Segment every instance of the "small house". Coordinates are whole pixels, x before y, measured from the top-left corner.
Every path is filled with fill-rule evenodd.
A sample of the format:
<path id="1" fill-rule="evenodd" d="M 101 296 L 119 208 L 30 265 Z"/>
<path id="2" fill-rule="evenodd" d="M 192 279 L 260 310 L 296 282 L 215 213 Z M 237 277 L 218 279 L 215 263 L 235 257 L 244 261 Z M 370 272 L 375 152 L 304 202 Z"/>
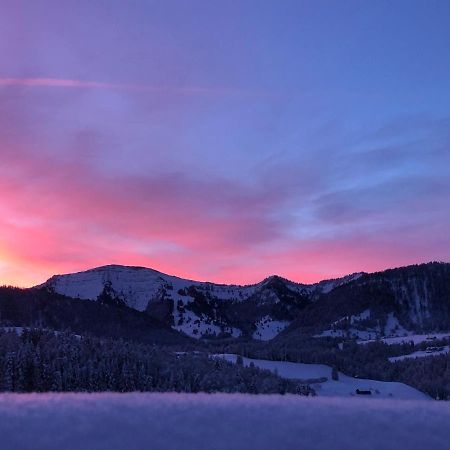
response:
<path id="1" fill-rule="evenodd" d="M 372 391 L 370 389 L 366 390 L 362 389 L 356 389 L 356 391 L 355 391 L 357 395 L 372 395 Z"/>

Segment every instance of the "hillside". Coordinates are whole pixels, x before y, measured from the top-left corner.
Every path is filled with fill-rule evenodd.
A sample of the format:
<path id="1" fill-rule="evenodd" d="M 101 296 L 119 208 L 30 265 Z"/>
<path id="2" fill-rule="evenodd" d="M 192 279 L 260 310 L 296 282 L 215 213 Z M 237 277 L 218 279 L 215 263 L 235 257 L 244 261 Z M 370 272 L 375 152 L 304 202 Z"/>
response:
<path id="1" fill-rule="evenodd" d="M 319 296 L 316 301 L 308 305 L 291 325 L 290 330 L 299 329 L 305 331 L 313 329 L 321 330 L 321 336 L 342 337 L 353 337 L 361 339 L 370 339 L 386 336 L 406 336 L 415 332 L 442 331 L 450 331 L 450 264 L 442 263 L 430 263 L 388 270 L 370 274 L 363 274 L 359 278 Z"/>

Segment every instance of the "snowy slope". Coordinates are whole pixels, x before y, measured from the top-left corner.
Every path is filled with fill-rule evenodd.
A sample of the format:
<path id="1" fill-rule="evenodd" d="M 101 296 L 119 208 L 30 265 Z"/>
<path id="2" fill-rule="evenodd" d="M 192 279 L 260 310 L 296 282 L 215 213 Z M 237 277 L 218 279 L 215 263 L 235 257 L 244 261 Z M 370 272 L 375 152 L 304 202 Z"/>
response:
<path id="1" fill-rule="evenodd" d="M 224 285 L 190 280 L 164 274 L 155 270 L 141 267 L 134 267 L 111 265 L 77 273 L 62 275 L 55 275 L 42 285 L 52 287 L 57 293 L 76 298 L 94 300 L 102 293 L 106 283 L 110 283 L 114 291 L 118 296 L 126 301 L 127 305 L 141 311 L 145 310 L 150 299 L 164 289 L 177 292 L 178 290 L 188 288 L 192 286 L 209 293 L 219 300 L 244 300 L 254 294 L 260 284 L 244 286 L 234 285 Z M 179 299 L 174 293 L 172 298 Z"/>
<path id="2" fill-rule="evenodd" d="M 126 304 L 131 307 L 140 311 L 145 310 L 150 299 L 158 293 L 162 288 L 170 286 L 176 289 L 182 288 L 196 284 L 196 282 L 166 275 L 155 270 L 144 268 L 119 266 L 111 265 L 73 274 L 61 275 L 57 275 L 48 280 L 45 284 L 52 287 L 56 292 L 70 297 L 91 300 L 96 300 L 99 295 L 103 292 L 105 284 L 109 283 L 118 298 L 125 300 Z"/>
<path id="3" fill-rule="evenodd" d="M 74 274 L 58 275 L 51 278 L 43 285 L 62 295 L 85 300 L 97 300 L 107 286 L 113 297 L 122 301 L 128 306 L 141 311 L 145 311 L 151 303 L 163 299 L 172 301 L 171 310 L 174 328 L 196 338 L 206 334 L 218 334 L 223 331 L 237 337 L 241 334 L 240 330 L 223 323 L 215 323 L 212 318 L 199 315 L 182 307 L 177 308 L 177 304 L 185 306 L 193 302 L 193 298 L 185 292 L 181 292 L 193 287 L 197 290 L 205 293 L 220 301 L 234 300 L 239 301 L 245 300 L 255 292 L 257 286 L 222 285 L 198 282 L 164 274 L 153 269 L 110 265 Z"/>
<path id="4" fill-rule="evenodd" d="M 266 315 L 256 322 L 256 329 L 252 335 L 253 339 L 265 341 L 271 340 L 275 337 L 289 325 L 289 321 L 281 321 L 272 319 L 271 317 Z"/>
<path id="5" fill-rule="evenodd" d="M 331 379 L 331 367 L 326 365 L 318 364 L 308 364 L 243 358 L 244 365 L 248 366 L 251 362 L 257 367 L 275 372 L 283 378 L 307 380 L 314 379 L 318 379 L 326 377 L 328 381 L 317 383 L 309 383 L 316 392 L 318 396 L 323 396 L 354 397 L 356 389 L 372 391 L 371 398 L 388 398 L 400 400 L 432 400 L 427 395 L 405 384 L 397 382 L 386 382 L 367 379 L 356 379 L 340 373 L 337 381 Z M 214 356 L 219 357 L 235 363 L 237 356 L 233 354 L 223 354 Z"/>
<path id="6" fill-rule="evenodd" d="M 0 426 L 1 448 L 7 450 L 120 450 L 128 449 L 187 450 L 300 450 L 399 450 L 447 450 L 450 437 L 450 404 L 446 402 L 403 401 L 331 398 L 314 398 L 289 395 L 283 396 L 276 395 L 172 394 L 28 394 L 0 396 Z"/>
<path id="7" fill-rule="evenodd" d="M 335 288 L 351 282 L 360 278 L 365 272 L 360 272 L 345 276 L 341 278 L 326 280 L 321 281 L 313 286 L 313 290 L 319 293 L 327 293 L 331 292 Z"/>
<path id="8" fill-rule="evenodd" d="M 56 292 L 70 297 L 91 300 L 95 300 L 103 291 L 106 283 L 110 283 L 119 298 L 127 298 L 127 305 L 141 311 L 145 309 L 147 305 L 149 296 L 153 296 L 164 281 L 158 272 L 151 270 L 135 270 L 124 268 L 117 266 L 108 266 L 73 274 L 57 276 L 52 277 L 46 284 L 52 287 Z"/>

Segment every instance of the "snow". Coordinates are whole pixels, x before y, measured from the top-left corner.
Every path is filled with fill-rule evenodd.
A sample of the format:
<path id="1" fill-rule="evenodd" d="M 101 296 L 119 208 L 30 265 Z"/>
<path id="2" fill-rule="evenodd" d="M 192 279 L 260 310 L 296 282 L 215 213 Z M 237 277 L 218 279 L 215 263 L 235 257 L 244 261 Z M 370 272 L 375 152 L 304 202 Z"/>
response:
<path id="1" fill-rule="evenodd" d="M 1 328 L 0 326 L 0 330 L 7 332 L 14 332 L 18 334 L 19 335 L 21 335 L 24 329 L 27 329 L 23 327 L 6 327 L 2 326 Z"/>
<path id="2" fill-rule="evenodd" d="M 313 336 L 317 338 L 321 337 L 352 338 L 360 339 L 361 341 L 372 340 L 377 337 L 377 332 L 374 330 L 361 330 L 354 328 L 350 328 L 347 330 L 343 330 L 339 329 L 335 330 L 330 329 L 322 331 L 321 333 Z"/>
<path id="3" fill-rule="evenodd" d="M 340 329 L 336 330 L 328 329 L 323 331 L 319 334 L 314 335 L 313 337 L 319 338 L 322 337 L 338 337 L 340 338 L 347 337 L 348 334 L 346 330 L 342 330 Z"/>
<path id="4" fill-rule="evenodd" d="M 391 335 L 398 336 L 403 335 L 411 333 L 403 327 L 395 316 L 394 313 L 389 313 L 386 323 L 384 331 L 385 336 L 389 336 Z"/>
<path id="5" fill-rule="evenodd" d="M 82 272 L 54 276 L 43 285 L 51 286 L 57 293 L 75 298 L 87 300 L 96 300 L 103 290 L 106 282 L 110 284 L 115 293 L 131 307 L 140 311 L 145 310 L 150 299 L 159 293 L 162 289 L 166 289 L 166 295 L 177 301 L 180 297 L 177 291 L 193 286 L 202 291 L 213 293 L 215 297 L 221 300 L 238 300 L 247 298 L 254 293 L 257 285 L 242 286 L 234 285 L 223 285 L 184 279 L 162 273 L 155 270 L 141 267 L 133 267 L 109 265 Z"/>
<path id="6" fill-rule="evenodd" d="M 356 323 L 360 321 L 369 319 L 371 314 L 370 311 L 370 309 L 366 309 L 368 310 L 365 310 L 359 314 L 355 315 L 352 315 L 350 318 L 350 323 L 352 324 Z"/>
<path id="7" fill-rule="evenodd" d="M 186 287 L 193 286 L 204 292 L 208 292 L 220 300 L 230 300 L 241 301 L 247 299 L 266 285 L 274 277 L 269 277 L 259 283 L 245 286 L 232 284 L 228 285 L 196 281 L 165 274 L 152 269 L 141 267 L 133 267 L 117 265 L 108 265 L 81 272 L 62 275 L 55 275 L 43 284 L 36 287 L 49 286 L 54 288 L 56 292 L 75 298 L 90 300 L 96 300 L 103 290 L 105 283 L 109 282 L 114 290 L 129 306 L 142 311 L 146 308 L 149 299 L 163 287 L 169 287 L 168 295 Z M 298 283 L 283 279 L 289 289 L 298 293 L 329 292 L 335 288 L 358 278 L 363 274 L 359 273 L 332 280 L 327 280 L 310 285 Z"/>
<path id="8" fill-rule="evenodd" d="M 113 290 L 118 296 L 126 301 L 127 305 L 140 311 L 145 310 L 151 297 L 155 295 L 161 288 L 165 281 L 159 272 L 149 269 L 145 269 L 115 266 L 106 266 L 97 269 L 66 275 L 59 275 L 52 278 L 47 282 L 57 293 L 75 298 L 79 298 L 85 300 L 96 300 L 103 290 L 106 283 L 110 283 Z"/>
<path id="9" fill-rule="evenodd" d="M 450 333 L 429 333 L 427 334 L 408 334 L 404 336 L 386 337 L 379 340 L 381 342 L 383 342 L 389 345 L 393 344 L 397 344 L 413 342 L 414 344 L 418 344 L 424 342 L 430 342 L 430 346 L 432 346 L 433 341 L 439 339 L 450 338 Z M 375 340 L 363 340 L 356 342 L 359 344 L 366 344 L 372 342 L 378 342 Z"/>
<path id="10" fill-rule="evenodd" d="M 340 319 L 336 320 L 331 324 L 334 325 L 338 325 L 343 322 L 348 322 L 348 320 L 352 326 L 356 323 L 360 322 L 361 320 L 365 320 L 370 318 L 370 309 L 366 309 L 358 314 L 353 314 L 355 315 L 341 317 Z"/>
<path id="11" fill-rule="evenodd" d="M 371 313 L 370 309 L 367 309 L 358 314 L 343 317 L 334 322 L 333 321 L 333 325 L 337 325 L 345 321 L 349 321 L 351 325 L 353 325 L 357 324 L 362 321 L 369 319 L 371 315 Z"/>
<path id="12" fill-rule="evenodd" d="M 424 295 L 423 299 L 419 293 L 416 279 L 411 280 L 414 287 L 413 293 L 413 297 L 412 299 L 414 302 L 413 308 L 411 308 L 411 318 L 415 319 L 416 323 L 422 324 L 424 318 L 429 318 L 428 303 L 428 293 L 425 281 L 422 284 L 422 289 L 425 295 Z"/>
<path id="13" fill-rule="evenodd" d="M 287 321 L 282 321 L 274 320 L 269 316 L 264 316 L 255 324 L 257 328 L 252 335 L 253 339 L 265 341 L 271 340 L 275 337 L 291 323 Z"/>
<path id="14" fill-rule="evenodd" d="M 221 328 L 211 323 L 206 323 L 200 320 L 198 316 L 191 311 L 186 310 L 183 315 L 183 322 L 181 325 L 177 325 L 173 328 L 195 338 L 200 338 L 204 334 L 208 334 L 212 335 L 219 334 L 221 330 Z"/>
<path id="15" fill-rule="evenodd" d="M 45 285 L 50 286 L 58 293 L 64 295 L 85 300 L 96 300 L 103 291 L 105 284 L 109 284 L 115 296 L 123 300 L 129 307 L 142 311 L 146 309 L 151 298 L 156 298 L 164 292 L 164 297 L 173 299 L 175 306 L 173 310 L 175 329 L 195 338 L 199 338 L 206 334 L 218 334 L 223 331 L 237 337 L 241 335 L 241 330 L 236 328 L 213 323 L 210 318 L 199 316 L 188 310 L 178 311 L 177 306 L 180 301 L 184 305 L 194 300 L 189 295 L 181 295 L 179 291 L 193 286 L 200 291 L 211 294 L 219 300 L 243 300 L 253 294 L 257 285 L 244 286 L 204 283 L 172 276 L 150 269 L 139 267 L 132 267 L 111 265 L 73 274 L 59 275 L 51 278 Z M 182 318 L 182 324 L 177 325 Z"/>
<path id="16" fill-rule="evenodd" d="M 367 328 L 363 330 L 356 328 L 359 322 L 366 320 L 370 318 L 370 310 L 368 309 L 356 315 L 346 316 L 339 319 L 332 324 L 337 325 L 345 321 L 349 321 L 351 325 L 356 325 L 347 330 L 337 329 L 327 329 L 316 335 L 313 337 L 330 337 L 355 338 L 359 340 L 358 343 L 373 342 L 376 338 L 382 334 L 392 337 L 405 336 L 412 333 L 403 327 L 393 313 L 389 313 L 386 322 L 383 332 L 380 332 L 379 327 L 375 328 Z"/>
<path id="17" fill-rule="evenodd" d="M 81 272 L 54 276 L 38 287 L 50 287 L 57 293 L 82 300 L 90 300 L 95 301 L 103 291 L 106 285 L 110 289 L 109 294 L 118 299 L 122 300 L 126 305 L 139 311 L 145 311 L 152 299 L 164 298 L 173 300 L 175 307 L 173 311 L 175 328 L 197 339 L 205 334 L 218 334 L 223 331 L 227 332 L 236 337 L 241 335 L 242 331 L 227 324 L 216 323 L 209 317 L 187 313 L 187 309 L 177 311 L 177 306 L 180 301 L 184 306 L 195 299 L 187 294 L 187 288 L 194 287 L 199 292 L 208 297 L 221 301 L 243 302 L 259 291 L 259 299 L 260 303 L 275 301 L 279 301 L 277 295 L 269 289 L 265 290 L 266 285 L 275 277 L 270 277 L 257 284 L 243 286 L 239 285 L 229 285 L 195 281 L 165 274 L 155 270 L 142 267 L 132 267 L 117 265 L 108 265 Z M 355 274 L 342 278 L 309 285 L 283 280 L 287 287 L 294 292 L 301 294 L 328 292 L 338 286 L 357 278 L 361 274 Z M 256 325 L 255 339 L 268 340 L 274 337 L 287 326 L 288 322 L 272 320 L 270 324 L 263 320 Z"/>
<path id="18" fill-rule="evenodd" d="M 430 353 L 426 351 L 417 351 L 409 354 L 393 357 L 388 358 L 390 362 L 394 362 L 412 358 L 412 359 L 417 358 L 428 357 L 447 354 L 450 353 L 450 346 L 445 346 L 441 349 Z"/>
<path id="19" fill-rule="evenodd" d="M 352 450 L 392 450 L 402 448 L 410 450 L 447 450 L 450 437 L 450 404 L 446 402 L 401 401 L 302 397 L 298 396 L 222 394 L 108 394 L 9 394 L 0 396 L 0 426 L 1 448 L 7 450 L 121 450 L 125 449 L 192 450 L 245 450 L 249 449 L 268 450 L 276 449 L 283 450 Z"/>
<path id="20" fill-rule="evenodd" d="M 318 292 L 326 294 L 330 292 L 337 287 L 344 285 L 360 278 L 365 273 L 361 272 L 362 273 L 356 273 L 345 276 L 344 277 L 330 280 L 324 280 L 314 285 L 309 285 L 315 288 Z"/>
<path id="21" fill-rule="evenodd" d="M 375 330 L 360 330 L 355 328 L 351 328 L 349 331 L 349 336 L 353 338 L 360 339 L 372 339 L 372 338 L 376 337 L 377 333 Z"/>
<path id="22" fill-rule="evenodd" d="M 318 396 L 325 396 L 354 397 L 356 389 L 368 390 L 372 390 L 372 398 L 388 398 L 402 400 L 432 400 L 427 395 L 405 384 L 397 382 L 386 382 L 367 379 L 354 378 L 343 374 L 339 372 L 339 379 L 336 381 L 331 379 L 331 367 L 323 364 L 308 364 L 243 358 L 244 365 L 248 366 L 252 362 L 257 367 L 275 372 L 283 378 L 304 380 L 321 378 L 326 377 L 328 381 L 317 383 L 309 383 L 316 392 Z M 230 354 L 220 354 L 213 357 L 219 357 L 235 363 L 238 355 Z"/>
<path id="23" fill-rule="evenodd" d="M 221 327 L 211 322 L 212 320 L 200 318 L 194 313 L 186 308 L 182 315 L 175 307 L 174 315 L 175 325 L 173 328 L 186 334 L 194 338 L 198 339 L 205 335 L 217 335 L 223 332 L 229 333 L 234 337 L 238 337 L 241 335 L 241 331 L 236 328 L 227 326 Z M 180 318 L 182 318 L 182 324 L 178 325 Z"/>
<path id="24" fill-rule="evenodd" d="M 359 322 L 369 319 L 371 315 L 370 309 L 367 309 L 358 314 L 342 317 L 331 324 L 338 327 L 337 328 L 327 329 L 318 334 L 317 334 L 312 337 L 328 337 L 351 338 L 361 339 L 364 340 L 376 338 L 379 333 L 379 329 L 366 328 L 362 330 L 358 328 L 357 329 Z M 355 326 L 346 329 L 340 329 L 338 326 L 344 322 Z"/>

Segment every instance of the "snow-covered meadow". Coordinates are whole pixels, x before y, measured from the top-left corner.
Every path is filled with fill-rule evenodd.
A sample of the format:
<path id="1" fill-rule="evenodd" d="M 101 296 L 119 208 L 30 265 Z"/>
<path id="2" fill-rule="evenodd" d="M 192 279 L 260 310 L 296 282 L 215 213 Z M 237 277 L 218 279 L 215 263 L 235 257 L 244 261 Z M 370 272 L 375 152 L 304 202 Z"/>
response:
<path id="1" fill-rule="evenodd" d="M 410 334 L 412 333 L 402 336 L 382 337 L 379 341 L 389 345 L 407 343 L 413 342 L 416 345 L 425 342 L 429 342 L 431 347 L 433 345 L 433 341 L 442 339 L 446 339 L 450 338 L 450 333 L 439 333 L 417 334 Z M 366 344 L 374 342 L 378 342 L 373 339 L 371 340 L 360 340 L 356 342 L 359 344 Z"/>
<path id="2" fill-rule="evenodd" d="M 388 358 L 390 362 L 394 362 L 399 361 L 406 359 L 410 359 L 428 357 L 434 356 L 443 355 L 450 353 L 450 346 L 445 346 L 438 349 L 431 351 L 431 352 L 426 350 L 424 351 L 418 351 L 405 355 L 404 355 L 393 357 Z"/>
<path id="3" fill-rule="evenodd" d="M 247 366 L 252 363 L 257 367 L 268 370 L 278 374 L 281 378 L 308 380 L 326 378 L 325 382 L 309 382 L 318 396 L 355 397 L 357 388 L 358 390 L 371 390 L 371 398 L 388 398 L 396 400 L 432 400 L 429 396 L 408 385 L 398 382 L 388 382 L 366 379 L 354 378 L 338 372 L 338 380 L 331 380 L 332 367 L 322 364 L 310 364 L 243 358 L 243 364 Z M 213 356 L 215 357 L 222 358 L 235 363 L 238 355 L 230 354 L 222 354 Z"/>
<path id="4" fill-rule="evenodd" d="M 0 448 L 6 450 L 142 450 L 146 449 L 169 450 L 185 449 L 206 450 L 254 449 L 261 450 L 315 449 L 334 450 L 404 449 L 414 450 L 431 449 L 436 450 L 447 449 L 450 438 L 450 403 L 440 402 L 373 400 L 354 398 L 312 398 L 299 396 L 222 394 L 12 394 L 0 395 Z"/>

